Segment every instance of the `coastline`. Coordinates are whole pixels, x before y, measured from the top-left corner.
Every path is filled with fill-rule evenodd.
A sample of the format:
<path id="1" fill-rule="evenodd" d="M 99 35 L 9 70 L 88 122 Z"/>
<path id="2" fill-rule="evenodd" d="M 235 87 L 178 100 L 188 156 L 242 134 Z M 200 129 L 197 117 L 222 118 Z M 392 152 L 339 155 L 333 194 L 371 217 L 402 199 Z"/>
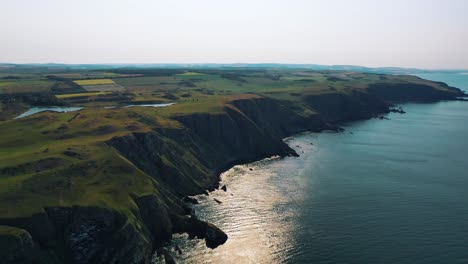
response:
<path id="1" fill-rule="evenodd" d="M 344 132 L 343 125 L 358 121 L 366 120 L 374 118 L 381 119 L 382 115 L 390 113 L 392 108 L 399 104 L 410 103 L 434 103 L 442 101 L 453 101 L 457 99 L 444 97 L 440 99 L 430 99 L 403 101 L 393 101 L 389 102 L 381 101 L 382 105 L 373 108 L 368 112 L 360 112 L 356 115 L 352 114 L 347 117 L 334 117 L 331 121 L 321 116 L 316 116 L 312 119 L 301 119 L 300 125 L 290 123 L 291 119 L 278 119 L 278 114 L 271 119 L 274 125 L 292 127 L 292 130 L 283 130 L 275 133 L 277 127 L 269 128 L 274 136 L 285 135 L 279 140 L 267 137 L 265 146 L 269 144 L 267 154 L 261 148 L 252 153 L 236 150 L 235 158 L 220 166 L 214 166 L 212 176 L 201 191 L 189 191 L 184 194 L 179 193 L 182 197 L 181 201 L 186 197 L 201 195 L 209 196 L 209 192 L 220 189 L 221 177 L 223 173 L 238 165 L 243 165 L 264 160 L 275 156 L 282 158 L 290 156 L 300 156 L 297 152 L 287 144 L 287 139 L 302 133 L 315 132 L 323 133 L 325 131 L 336 133 Z M 255 99 L 245 99 L 229 102 L 236 107 L 236 111 L 231 111 L 231 107 L 226 107 L 223 116 L 197 115 L 183 116 L 176 118 L 189 130 L 184 130 L 183 137 L 187 136 L 193 139 L 204 141 L 208 141 L 210 145 L 216 145 L 218 139 L 205 130 L 199 131 L 201 127 L 210 129 L 208 125 L 214 123 L 226 124 L 226 114 L 235 120 L 239 110 L 242 114 L 242 118 L 255 119 L 248 115 L 254 111 L 262 113 L 257 118 L 268 120 L 273 116 L 260 111 L 263 103 L 268 105 L 273 104 L 275 109 L 285 109 L 269 98 L 257 98 Z M 174 228 L 172 234 L 188 233 L 188 239 L 198 238 L 206 240 L 206 246 L 213 249 L 223 244 L 229 239 L 227 234 L 210 223 L 218 237 L 217 242 L 208 242 L 204 229 L 200 230 L 197 223 L 183 223 L 184 229 Z M 156 251 L 157 255 L 165 255 L 171 262 L 171 252 L 164 246 L 171 238 L 160 244 Z M 180 132 L 166 131 L 160 130 L 158 137 L 162 136 L 171 138 L 181 136 Z M 193 219 L 198 222 L 198 216 L 190 209 L 184 208 L 187 219 Z M 172 215 L 171 219 L 177 226 L 179 216 Z M 244 127 L 249 135 L 257 133 Z M 122 149 L 116 145 L 110 144 L 123 154 Z M 201 139 L 196 135 L 200 133 L 206 137 Z M 189 208 L 191 204 L 186 202 L 182 202 Z M 202 159 L 206 154 L 199 153 Z M 240 134 L 244 134 L 238 131 L 231 131 Z M 291 115 L 291 112 L 286 111 L 287 115 Z M 253 110 L 251 104 L 256 105 Z M 279 116 L 285 115 L 282 111 Z M 340 114 L 350 115 L 342 112 Z M 139 143 L 148 144 L 143 141 Z M 261 139 L 256 139 L 262 141 L 266 138 Z M 210 161 L 203 161 L 204 164 Z M 220 141 L 224 142 L 225 138 Z"/>
<path id="2" fill-rule="evenodd" d="M 249 255 L 249 249 L 238 245 L 243 241 L 246 243 L 245 236 L 249 236 L 251 231 L 249 224 L 240 224 L 242 217 L 235 217 L 233 216 L 235 208 L 249 208 L 247 204 L 251 205 L 249 201 L 253 202 L 252 208 L 258 207 L 258 211 L 263 204 L 264 203 L 269 204 L 269 197 L 271 200 L 272 196 L 267 195 L 263 197 L 264 193 L 261 189 L 269 190 L 276 187 L 277 188 L 285 187 L 288 185 L 284 185 L 285 180 L 282 180 L 280 185 L 274 185 L 271 187 L 269 178 L 262 175 L 263 171 L 260 167 L 265 166 L 274 173 L 278 167 L 267 162 L 261 162 L 264 160 L 257 162 L 262 165 L 257 167 L 255 163 L 251 165 L 247 164 L 242 164 L 236 169 L 224 173 L 230 173 L 228 182 L 225 178 L 221 183 L 221 185 L 227 184 L 227 193 L 219 189 L 207 197 L 203 196 L 199 200 L 201 205 L 195 205 L 194 208 L 201 208 L 196 211 L 201 215 L 205 217 L 204 220 L 211 221 L 216 224 L 220 224 L 220 228 L 226 228 L 227 234 L 235 235 L 231 237 L 237 241 L 226 245 L 215 251 L 201 249 L 199 246 L 194 251 L 190 250 L 180 259 L 182 260 L 188 258 L 189 261 L 198 260 L 203 260 L 205 255 L 207 257 L 207 261 L 220 260 L 221 256 L 225 258 L 230 255 L 226 251 L 238 252 L 234 249 L 244 250 L 237 257 Z M 353 123 L 348 123 L 346 124 L 342 124 L 348 127 L 345 137 L 353 137 L 361 135 L 358 131 L 353 129 Z M 185 247 L 181 247 L 184 252 L 192 246 L 201 244 L 198 242 L 184 242 L 179 239 L 176 241 Z M 283 164 L 287 164 L 290 162 L 297 163 L 295 158 L 291 159 L 288 158 L 285 162 L 281 159 L 276 159 L 272 163 Z M 389 118 L 399 120 L 401 117 L 404 121 L 406 119 L 405 115 L 400 116 L 399 114 L 395 113 Z M 310 137 L 306 137 L 307 139 L 301 143 L 297 143 L 302 147 L 308 147 Z M 308 134 L 308 132 L 296 134 L 289 138 L 285 138 L 285 141 L 292 140 L 302 134 Z M 374 125 L 382 123 L 377 120 L 372 120 L 369 123 L 374 123 L 373 127 L 382 127 L 382 125 Z M 260 187 L 258 192 L 246 184 L 257 183 L 256 188 Z M 415 107 L 408 107 L 408 113 L 414 116 L 412 109 L 413 110 L 418 109 Z M 322 147 L 327 147 L 324 144 L 318 145 L 312 140 L 315 144 L 311 146 L 311 148 Z M 218 205 L 212 200 L 215 198 L 221 200 L 224 204 Z M 440 106 L 427 106 L 433 108 L 443 108 L 441 107 L 447 104 L 441 101 Z M 420 119 L 422 115 L 418 114 L 418 123 L 425 122 L 426 119 Z M 258 215 L 255 223 L 261 222 L 261 215 Z M 244 214 L 250 210 L 248 209 L 244 211 L 240 211 L 240 215 L 246 215 Z M 245 221 L 252 224 L 250 215 Z M 255 201 L 255 197 L 260 197 L 260 195 L 263 199 Z M 234 256 L 230 257 L 225 260 L 235 260 Z M 349 132 L 353 132 L 357 135 L 347 135 Z M 259 241 L 254 239 L 254 234 L 252 234 L 252 239 L 258 243 Z M 301 148 L 295 148 L 298 153 L 300 152 Z M 290 146 L 296 145 L 293 140 Z M 263 234 L 257 234 L 257 236 L 263 237 Z M 356 121 L 359 123 L 367 123 L 367 122 Z M 343 136 L 330 136 L 334 138 Z M 306 157 L 311 154 L 306 152 Z M 290 170 L 293 175 L 295 170 Z M 237 180 L 233 180 L 233 177 L 237 177 Z M 236 230 L 240 230 L 241 233 L 237 233 Z M 189 256 L 195 253 L 195 256 L 191 257 Z M 288 174 L 281 173 L 286 177 Z M 257 230 L 261 233 L 262 228 Z M 261 185 L 262 180 L 265 186 Z M 253 168 L 253 171 L 249 170 L 249 168 Z M 268 226 L 268 231 L 272 226 Z M 226 261 L 226 263 L 231 263 L 233 262 Z M 291 167 L 285 170 L 289 171 Z M 256 194 L 249 195 L 254 192 Z M 287 193 L 283 193 L 288 197 Z M 251 192 L 247 193 L 248 189 Z M 245 229 L 238 229 L 243 227 Z M 459 105 L 456 101 L 455 104 Z"/>
<path id="3" fill-rule="evenodd" d="M 32 235 L 26 241 L 38 241 L 42 248 L 55 247 L 48 241 L 54 241 L 66 231 L 67 238 L 73 241 L 70 256 L 84 263 L 91 257 L 81 249 L 99 245 L 98 249 L 93 249 L 93 257 L 100 258 L 108 257 L 115 250 L 126 249 L 126 260 L 131 264 L 148 258 L 154 250 L 165 255 L 164 243 L 171 240 L 172 234 L 188 233 L 190 238 L 204 238 L 207 246 L 213 248 L 223 244 L 228 238 L 224 232 L 212 224 L 199 220 L 183 200 L 184 197 L 202 193 L 219 188 L 221 173 L 235 165 L 249 163 L 273 156 L 295 156 L 299 154 L 284 142 L 286 138 L 307 131 L 318 132 L 326 130 L 340 131 L 343 123 L 377 117 L 389 112 L 395 101 L 413 101 L 430 102 L 453 99 L 463 94 L 461 92 L 436 90 L 418 87 L 407 93 L 407 86 L 395 87 L 377 86 L 368 93 L 354 91 L 346 94 L 330 93 L 305 96 L 304 100 L 310 108 L 318 112 L 307 115 L 299 114 L 297 110 L 281 101 L 259 96 L 252 96 L 227 102 L 221 113 L 197 113 L 172 117 L 183 126 L 179 128 L 156 128 L 147 132 L 136 132 L 108 140 L 104 143 L 125 159 L 137 170 L 157 180 L 156 192 L 132 196 L 135 206 L 131 219 L 143 226 L 143 230 L 138 230 L 136 225 L 123 225 L 129 220 L 129 216 L 109 209 L 74 206 L 73 208 L 61 207 L 46 207 L 43 213 L 35 215 L 31 218 L 0 219 L 0 224 L 26 230 Z M 83 236 L 82 240 L 73 240 L 90 228 L 97 228 L 98 232 L 119 234 L 119 240 L 112 242 L 112 247 L 103 243 L 94 235 Z M 45 232 L 36 225 L 46 226 L 50 232 Z M 100 223 L 106 224 L 103 228 Z"/>

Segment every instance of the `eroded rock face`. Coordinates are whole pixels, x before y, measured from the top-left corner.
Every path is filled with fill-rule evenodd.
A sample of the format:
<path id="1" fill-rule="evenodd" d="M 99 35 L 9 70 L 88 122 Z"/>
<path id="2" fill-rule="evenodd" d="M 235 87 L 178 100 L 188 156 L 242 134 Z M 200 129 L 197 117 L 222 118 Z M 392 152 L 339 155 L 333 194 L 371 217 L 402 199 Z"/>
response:
<path id="1" fill-rule="evenodd" d="M 148 195 L 134 199 L 140 209 L 140 215 L 143 221 L 150 232 L 153 242 L 153 247 L 155 248 L 160 246 L 162 242 L 170 240 L 172 237 L 172 225 L 171 220 L 167 211 L 163 203 L 154 195 Z"/>
<path id="2" fill-rule="evenodd" d="M 169 187 L 171 192 L 176 194 L 180 197 L 202 193 L 205 189 L 212 190 L 218 186 L 219 173 L 235 164 L 249 162 L 276 155 L 285 156 L 298 154 L 281 140 L 286 135 L 297 132 L 307 130 L 309 126 L 301 126 L 299 121 L 301 117 L 269 99 L 253 99 L 246 102 L 234 102 L 226 107 L 224 113 L 212 114 L 206 113 L 175 117 L 185 128 L 175 129 L 160 129 L 147 133 L 133 133 L 129 135 L 114 138 L 106 143 L 118 150 L 121 154 L 143 171 Z M 311 126 L 317 122 L 321 124 L 319 120 L 311 121 Z M 305 119 L 301 124 L 309 124 Z"/>
<path id="3" fill-rule="evenodd" d="M 23 242 L 19 243 L 27 252 L 31 248 L 30 244 L 35 245 L 35 252 L 34 263 L 136 263 L 148 263 L 155 246 L 161 243 L 160 239 L 166 239 L 171 230 L 170 223 L 167 227 L 168 215 L 166 210 L 160 208 L 161 202 L 153 204 L 154 199 L 148 196 L 150 198 L 142 198 L 141 209 L 146 220 L 151 220 L 147 224 L 138 213 L 132 221 L 129 216 L 106 208 L 90 207 L 61 207 L 47 208 L 45 213 L 38 214 L 30 218 L 18 219 L 6 219 L 15 225 L 22 225 L 26 229 Z M 56 257 L 49 259 L 47 254 L 51 251 L 56 251 Z M 40 224 L 44 226 L 39 233 Z M 167 224 L 159 226 L 160 222 Z M 159 227 L 159 232 L 154 226 Z M 12 243 L 11 249 L 15 249 Z M 150 225 L 154 222 L 156 226 Z"/>
<path id="4" fill-rule="evenodd" d="M 29 217 L 19 218 L 6 218 L 0 219 L 0 225 L 5 225 L 22 229 L 26 230 L 33 238 L 37 242 L 38 246 L 45 247 L 51 246 L 56 236 L 56 230 L 53 224 L 48 216 L 45 212 L 41 212 L 33 215 Z"/>
<path id="5" fill-rule="evenodd" d="M 452 100 L 459 96 L 461 97 L 466 95 L 462 91 L 456 88 L 449 88 L 446 84 L 442 83 L 437 83 L 444 87 L 449 89 L 450 92 L 445 91 L 437 89 L 430 85 L 418 84 L 405 83 L 395 84 L 377 83 L 369 86 L 368 93 L 379 98 L 380 100 L 384 100 L 388 102 L 409 102 L 413 101 L 422 102 L 433 102 L 443 100 Z"/>
<path id="6" fill-rule="evenodd" d="M 36 246 L 30 234 L 26 230 L 7 226 L 0 226 L 0 262 L 6 264 L 20 264 L 33 263 L 33 261 L 36 256 Z"/>
<path id="7" fill-rule="evenodd" d="M 309 96 L 305 98 L 306 103 L 312 108 L 318 112 L 319 112 L 322 119 L 328 122 L 337 123 L 362 119 L 367 119 L 377 114 L 387 113 L 388 111 L 389 104 L 375 96 L 362 92 L 355 91 L 348 95 L 339 93 L 328 93 L 317 95 Z"/>
<path id="8" fill-rule="evenodd" d="M 127 263 L 143 263 L 151 250 L 151 243 L 144 231 L 140 230 L 136 230 L 135 226 L 128 223 L 124 216 L 112 211 L 100 208 L 76 208 L 70 217 L 69 222 L 64 233 L 64 242 L 68 251 L 68 256 L 72 263 L 122 263 L 123 259 Z"/>

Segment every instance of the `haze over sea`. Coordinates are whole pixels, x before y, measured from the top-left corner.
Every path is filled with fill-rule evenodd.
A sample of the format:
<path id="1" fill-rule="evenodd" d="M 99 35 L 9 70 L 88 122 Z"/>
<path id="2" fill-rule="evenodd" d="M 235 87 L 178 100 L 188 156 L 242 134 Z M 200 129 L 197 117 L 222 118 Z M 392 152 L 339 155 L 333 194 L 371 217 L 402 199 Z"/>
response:
<path id="1" fill-rule="evenodd" d="M 201 240 L 186 241 L 176 239 L 184 253 L 176 257 L 184 262 L 217 263 L 468 263 L 468 139 L 468 102 L 453 101 L 428 104 L 406 104 L 402 106 L 407 114 L 392 113 L 387 116 L 392 120 L 374 120 L 361 121 L 346 125 L 346 131 L 342 133 L 312 133 L 302 134 L 289 139 L 289 144 L 302 156 L 298 158 L 271 159 L 235 167 L 222 175 L 223 183 L 227 185 L 228 191 L 215 191 L 209 197 L 199 196 L 201 204 L 194 207 L 200 218 L 212 222 L 224 230 L 229 236 L 227 243 L 214 250 L 207 249 Z M 468 74 L 423 74 L 423 78 L 445 82 L 468 92 Z M 213 201 L 213 196 L 224 203 L 218 204 Z"/>

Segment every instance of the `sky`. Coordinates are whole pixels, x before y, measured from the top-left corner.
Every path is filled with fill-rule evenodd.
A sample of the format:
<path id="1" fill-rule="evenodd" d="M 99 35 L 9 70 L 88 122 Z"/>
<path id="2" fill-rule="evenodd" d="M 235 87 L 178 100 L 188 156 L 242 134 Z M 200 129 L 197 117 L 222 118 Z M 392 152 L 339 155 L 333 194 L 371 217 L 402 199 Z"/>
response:
<path id="1" fill-rule="evenodd" d="M 231 0 L 47 0 L 0 0 L 2 14 L 0 18 L 0 62 L 21 63 L 261 63 L 288 63 L 338 65 L 355 65 L 375 67 L 391 66 L 436 69 L 468 69 L 468 0 Z"/>

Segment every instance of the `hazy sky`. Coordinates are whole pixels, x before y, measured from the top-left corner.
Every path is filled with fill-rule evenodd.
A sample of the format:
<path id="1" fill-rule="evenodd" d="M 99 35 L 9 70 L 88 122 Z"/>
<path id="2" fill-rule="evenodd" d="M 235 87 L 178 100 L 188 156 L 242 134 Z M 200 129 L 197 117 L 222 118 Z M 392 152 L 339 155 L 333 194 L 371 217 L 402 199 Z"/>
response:
<path id="1" fill-rule="evenodd" d="M 0 0 L 0 62 L 28 63 L 33 62 L 78 63 L 213 63 L 259 62 L 333 64 L 346 64 L 370 66 L 394 66 L 428 68 L 468 68 L 468 0 L 230 0 L 166 0 Z"/>

